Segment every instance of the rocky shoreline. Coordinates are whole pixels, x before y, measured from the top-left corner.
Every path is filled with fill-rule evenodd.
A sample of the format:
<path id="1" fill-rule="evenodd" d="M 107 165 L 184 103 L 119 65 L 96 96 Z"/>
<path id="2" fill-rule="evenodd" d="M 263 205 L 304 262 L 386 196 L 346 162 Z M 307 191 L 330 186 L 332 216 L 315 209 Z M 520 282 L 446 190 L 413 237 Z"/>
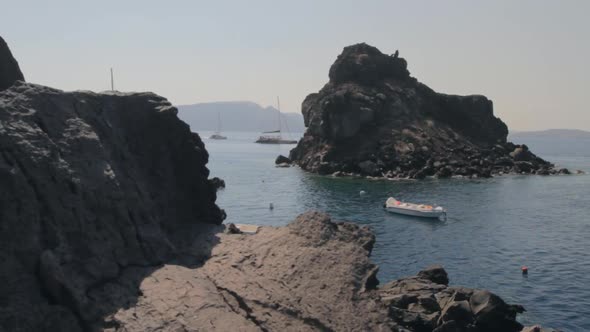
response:
<path id="1" fill-rule="evenodd" d="M 105 323 L 115 331 L 201 330 L 214 331 L 238 330 L 243 331 L 451 331 L 536 331 L 523 327 L 514 317 L 525 309 L 520 306 L 507 304 L 501 298 L 485 290 L 451 286 L 445 270 L 439 266 L 432 266 L 413 276 L 393 281 L 380 286 L 376 276 L 378 269 L 369 258 L 375 238 L 369 229 L 351 223 L 333 222 L 328 215 L 316 212 L 307 212 L 284 227 L 262 227 L 256 235 L 237 234 L 223 230 L 223 226 L 210 228 L 196 239 L 193 256 L 197 257 L 206 254 L 202 261 L 194 266 L 179 264 L 167 264 L 151 271 L 145 279 L 133 281 L 133 272 L 115 283 L 125 285 L 138 285 L 140 295 L 133 306 L 120 309 L 108 317 Z M 112 285 L 105 285 L 105 289 L 111 290 Z"/>
<path id="2" fill-rule="evenodd" d="M 554 165 L 540 158 L 530 151 L 526 145 L 517 145 L 507 141 L 508 128 L 500 119 L 494 116 L 492 101 L 483 96 L 457 96 L 437 93 L 411 76 L 407 68 L 407 61 L 396 54 L 390 56 L 367 44 L 356 44 L 345 48 L 331 67 L 329 73 L 330 81 L 317 93 L 312 93 L 303 101 L 302 111 L 307 129 L 303 137 L 291 152 L 289 158 L 304 170 L 325 175 L 355 174 L 374 177 L 422 179 L 429 176 L 444 178 L 455 176 L 468 177 L 487 177 L 504 174 L 569 174 L 568 169 L 556 169 Z"/>

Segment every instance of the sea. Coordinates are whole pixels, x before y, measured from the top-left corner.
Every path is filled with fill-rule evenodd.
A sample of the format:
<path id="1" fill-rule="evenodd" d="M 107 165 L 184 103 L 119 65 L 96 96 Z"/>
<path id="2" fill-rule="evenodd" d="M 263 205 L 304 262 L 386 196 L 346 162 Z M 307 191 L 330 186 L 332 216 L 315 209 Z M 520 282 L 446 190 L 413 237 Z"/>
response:
<path id="1" fill-rule="evenodd" d="M 378 276 L 381 283 L 411 275 L 432 264 L 442 264 L 448 273 L 452 285 L 489 289 L 508 302 L 523 305 L 527 311 L 518 318 L 524 324 L 537 324 L 566 331 L 590 331 L 590 175 L 529 176 L 507 175 L 484 179 L 429 179 L 418 181 L 399 181 L 338 178 L 309 174 L 296 167 L 276 168 L 273 161 L 280 154 L 287 156 L 293 145 L 266 145 L 254 143 L 259 133 L 225 132 L 228 140 L 208 140 L 209 132 L 200 132 L 210 156 L 209 167 L 211 174 L 225 180 L 226 188 L 218 192 L 218 205 L 228 213 L 226 222 L 278 226 L 285 225 L 306 210 L 326 211 L 335 220 L 352 222 L 371 227 L 377 239 L 371 258 L 380 268 Z M 590 173 L 590 139 L 570 139 L 524 138 L 524 142 L 515 137 L 515 143 L 526 143 L 532 151 L 559 166 Z M 381 207 L 389 196 L 405 201 L 443 205 L 448 211 L 447 221 L 436 221 L 390 214 Z M 521 266 L 528 266 L 528 275 L 522 275 Z M 302 135 L 290 135 L 295 139 Z"/>

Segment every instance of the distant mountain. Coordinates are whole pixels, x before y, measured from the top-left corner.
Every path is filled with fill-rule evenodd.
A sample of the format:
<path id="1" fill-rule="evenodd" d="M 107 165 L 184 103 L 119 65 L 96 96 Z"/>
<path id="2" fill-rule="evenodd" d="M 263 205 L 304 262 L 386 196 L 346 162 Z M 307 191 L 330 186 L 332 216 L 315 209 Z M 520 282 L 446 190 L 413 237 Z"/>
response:
<path id="1" fill-rule="evenodd" d="M 539 155 L 548 158 L 555 159 L 555 157 L 576 158 L 582 157 L 585 158 L 590 158 L 590 132 L 581 130 L 569 129 L 549 129 L 551 130 L 516 132 L 509 134 L 509 139 L 518 144 L 525 144 Z M 568 167 L 574 167 L 582 169 L 586 166 L 582 164 L 576 164 L 568 160 Z"/>
<path id="2" fill-rule="evenodd" d="M 276 108 L 272 107 L 263 107 L 255 103 L 246 101 L 235 101 L 233 102 L 216 102 L 177 106 L 179 112 L 178 116 L 184 121 L 189 124 L 192 131 L 213 131 L 217 129 L 218 117 L 218 113 L 221 120 L 221 131 L 246 131 L 257 132 L 277 130 L 279 126 L 278 121 L 278 112 Z M 291 132 L 302 132 L 305 130 L 302 115 L 297 113 L 282 113 L 282 129 Z"/>
<path id="3" fill-rule="evenodd" d="M 590 132 L 582 130 L 574 129 L 547 129 L 549 130 L 535 131 L 519 131 L 509 134 L 513 138 L 548 138 L 561 139 L 566 138 L 568 139 L 573 138 L 586 139 L 590 139 Z"/>

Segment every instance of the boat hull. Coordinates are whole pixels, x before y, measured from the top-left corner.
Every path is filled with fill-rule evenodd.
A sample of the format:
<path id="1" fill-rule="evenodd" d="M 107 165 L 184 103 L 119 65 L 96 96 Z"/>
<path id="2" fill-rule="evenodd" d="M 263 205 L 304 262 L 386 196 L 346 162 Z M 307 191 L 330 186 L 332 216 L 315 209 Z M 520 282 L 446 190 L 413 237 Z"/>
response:
<path id="1" fill-rule="evenodd" d="M 386 207 L 386 210 L 391 213 L 401 214 L 404 215 L 420 217 L 429 218 L 437 218 L 437 219 L 444 215 L 446 213 L 443 211 L 420 211 L 416 210 L 408 209 L 393 207 Z"/>

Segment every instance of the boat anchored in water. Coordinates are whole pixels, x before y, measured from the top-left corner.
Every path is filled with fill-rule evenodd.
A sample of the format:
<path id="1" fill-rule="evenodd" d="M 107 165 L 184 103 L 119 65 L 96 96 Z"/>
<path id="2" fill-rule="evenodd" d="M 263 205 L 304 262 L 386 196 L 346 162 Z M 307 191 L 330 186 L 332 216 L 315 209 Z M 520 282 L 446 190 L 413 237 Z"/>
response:
<path id="1" fill-rule="evenodd" d="M 389 197 L 384 205 L 384 207 L 388 212 L 412 216 L 431 218 L 437 218 L 444 217 L 446 220 L 446 211 L 443 207 L 439 206 L 434 206 L 430 205 L 409 203 L 399 201 L 392 197 Z"/>
<path id="2" fill-rule="evenodd" d="M 209 139 L 220 140 L 224 140 L 228 137 L 221 135 L 221 121 L 220 114 L 218 111 L 218 117 L 217 128 L 216 132 L 209 137 Z"/>
<path id="3" fill-rule="evenodd" d="M 264 135 L 259 137 L 254 143 L 269 144 L 296 144 L 297 142 L 296 140 L 284 139 L 281 134 L 282 130 L 281 129 L 281 119 L 280 102 L 277 96 L 278 116 L 278 120 L 279 130 L 263 132 L 263 134 L 279 134 L 277 135 Z M 288 132 L 288 127 L 287 130 Z"/>

